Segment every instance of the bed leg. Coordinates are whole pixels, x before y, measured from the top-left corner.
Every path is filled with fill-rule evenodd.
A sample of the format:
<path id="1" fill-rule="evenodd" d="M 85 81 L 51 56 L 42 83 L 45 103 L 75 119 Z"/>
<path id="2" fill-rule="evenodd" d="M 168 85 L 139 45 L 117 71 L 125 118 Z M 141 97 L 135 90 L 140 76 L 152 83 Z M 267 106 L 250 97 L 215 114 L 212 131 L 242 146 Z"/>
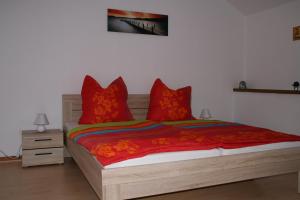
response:
<path id="1" fill-rule="evenodd" d="M 122 200 L 121 196 L 120 187 L 119 185 L 107 185 L 106 187 L 105 185 L 104 191 L 103 200 Z"/>

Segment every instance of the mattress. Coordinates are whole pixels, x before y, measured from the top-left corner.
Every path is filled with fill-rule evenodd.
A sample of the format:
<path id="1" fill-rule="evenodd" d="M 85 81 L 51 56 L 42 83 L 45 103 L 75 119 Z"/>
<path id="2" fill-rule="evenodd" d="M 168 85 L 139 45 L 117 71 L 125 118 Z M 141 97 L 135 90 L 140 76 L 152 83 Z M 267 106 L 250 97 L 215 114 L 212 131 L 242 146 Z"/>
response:
<path id="1" fill-rule="evenodd" d="M 220 156 L 233 155 L 237 154 L 250 153 L 266 151 L 270 150 L 283 149 L 289 148 L 300 147 L 300 142 L 283 142 L 279 143 L 275 143 L 255 146 L 242 148 L 232 149 L 223 149 L 221 148 L 209 150 L 189 151 L 169 153 L 152 154 L 141 158 L 137 158 L 124 161 L 105 166 L 104 169 L 110 169 L 114 168 L 134 166 L 150 164 L 154 164 L 167 162 L 178 161 L 197 159 L 202 158 L 206 158 Z"/>
<path id="2" fill-rule="evenodd" d="M 212 157 L 221 156 L 221 151 L 218 149 L 212 149 L 210 150 L 205 150 L 189 151 L 173 152 L 163 153 L 151 154 L 143 157 L 131 159 L 111 164 L 104 167 L 105 169 L 109 169 L 123 167 L 135 166 L 151 164 L 155 164 L 169 162 L 179 161 L 196 159 L 203 158 L 207 158 Z"/>
<path id="3" fill-rule="evenodd" d="M 213 157 L 231 155 L 247 153 L 259 152 L 271 150 L 290 148 L 296 147 L 300 147 L 300 142 L 278 142 L 280 143 L 275 143 L 241 148 L 229 149 L 217 148 L 209 150 L 182 151 L 178 152 L 159 153 L 155 154 L 151 154 L 143 157 L 131 159 L 111 164 L 104 167 L 106 169 L 110 169 L 124 167 L 144 165 L 161 163 L 188 160 Z M 68 122 L 70 123 L 65 123 L 65 127 L 67 131 L 79 126 L 78 123 L 72 122 Z"/>
<path id="4" fill-rule="evenodd" d="M 140 165 L 153 164 L 168 162 L 179 161 L 195 159 L 212 157 L 221 156 L 221 151 L 218 149 L 213 149 L 209 150 L 203 150 L 191 151 L 171 152 L 165 153 L 151 154 L 140 158 L 136 158 L 123 161 L 111 164 L 104 167 L 105 169 L 109 169 L 123 167 L 136 166 Z M 78 123 L 74 122 L 68 122 L 64 124 L 67 132 L 68 131 L 74 128 L 79 126 Z"/>
<path id="5" fill-rule="evenodd" d="M 281 142 L 279 143 L 275 143 L 262 145 L 247 147 L 232 149 L 219 149 L 221 155 L 232 155 L 246 153 L 258 152 L 272 150 L 289 148 L 298 147 L 300 147 L 300 142 Z"/>

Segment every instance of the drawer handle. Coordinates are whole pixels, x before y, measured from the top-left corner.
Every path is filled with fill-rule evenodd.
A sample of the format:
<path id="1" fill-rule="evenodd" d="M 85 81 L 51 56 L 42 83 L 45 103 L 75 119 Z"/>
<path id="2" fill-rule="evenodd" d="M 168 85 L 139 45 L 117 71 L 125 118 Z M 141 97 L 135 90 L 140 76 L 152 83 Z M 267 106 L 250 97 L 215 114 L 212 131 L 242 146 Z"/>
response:
<path id="1" fill-rule="evenodd" d="M 35 139 L 34 141 L 38 142 L 43 141 L 51 141 L 53 139 L 49 138 L 45 138 L 47 139 Z"/>
<path id="2" fill-rule="evenodd" d="M 36 153 L 35 156 L 49 155 L 54 154 L 50 152 L 48 153 Z"/>

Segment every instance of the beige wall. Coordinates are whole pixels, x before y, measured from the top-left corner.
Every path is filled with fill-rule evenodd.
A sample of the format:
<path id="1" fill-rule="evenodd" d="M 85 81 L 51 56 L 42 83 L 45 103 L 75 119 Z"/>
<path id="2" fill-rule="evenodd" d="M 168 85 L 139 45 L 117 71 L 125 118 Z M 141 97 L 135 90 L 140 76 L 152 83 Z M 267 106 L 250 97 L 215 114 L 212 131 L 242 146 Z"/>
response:
<path id="1" fill-rule="evenodd" d="M 62 119 L 61 106 L 61 95 L 65 93 L 80 93 L 82 81 L 85 74 L 91 74 L 105 86 L 118 76 L 122 75 L 126 82 L 130 93 L 148 93 L 155 78 L 160 77 L 172 88 L 193 85 L 193 111 L 195 116 L 199 116 L 201 109 L 205 107 L 210 108 L 215 118 L 231 120 L 233 107 L 232 102 L 232 88 L 240 79 L 242 72 L 242 56 L 243 16 L 224 0 L 163 0 L 132 0 L 128 1 L 120 0 L 5 0 L 0 2 L 0 91 L 1 95 L 0 114 L 0 149 L 11 155 L 15 153 L 20 143 L 20 130 L 34 128 L 32 123 L 37 112 L 46 112 L 50 122 L 49 128 L 60 128 Z M 107 32 L 106 9 L 111 8 L 159 13 L 169 15 L 169 36 L 165 37 Z"/>
<path id="2" fill-rule="evenodd" d="M 292 36 L 292 27 L 300 25 L 300 1 L 299 0 L 253 15 L 245 17 L 245 30 L 244 39 L 245 43 L 244 56 L 244 78 L 250 87 L 255 88 L 288 89 L 292 89 L 292 83 L 295 81 L 300 81 L 300 41 L 293 41 Z M 264 94 L 235 94 L 234 110 L 235 114 L 235 120 L 257 126 L 265 127 L 290 133 L 300 134 L 300 95 L 286 95 Z"/>

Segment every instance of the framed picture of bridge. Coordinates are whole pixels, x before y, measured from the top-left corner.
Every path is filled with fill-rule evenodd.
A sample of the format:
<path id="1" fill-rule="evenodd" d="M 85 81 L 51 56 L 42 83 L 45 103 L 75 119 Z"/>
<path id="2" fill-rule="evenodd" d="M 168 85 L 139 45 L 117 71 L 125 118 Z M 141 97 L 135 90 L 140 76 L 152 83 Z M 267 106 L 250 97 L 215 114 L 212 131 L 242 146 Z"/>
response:
<path id="1" fill-rule="evenodd" d="M 164 36 L 168 36 L 168 15 L 155 14 L 142 12 L 127 11 L 123 10 L 111 9 L 107 10 L 108 19 L 107 28 L 109 32 L 120 32 L 127 33 L 146 34 Z"/>

